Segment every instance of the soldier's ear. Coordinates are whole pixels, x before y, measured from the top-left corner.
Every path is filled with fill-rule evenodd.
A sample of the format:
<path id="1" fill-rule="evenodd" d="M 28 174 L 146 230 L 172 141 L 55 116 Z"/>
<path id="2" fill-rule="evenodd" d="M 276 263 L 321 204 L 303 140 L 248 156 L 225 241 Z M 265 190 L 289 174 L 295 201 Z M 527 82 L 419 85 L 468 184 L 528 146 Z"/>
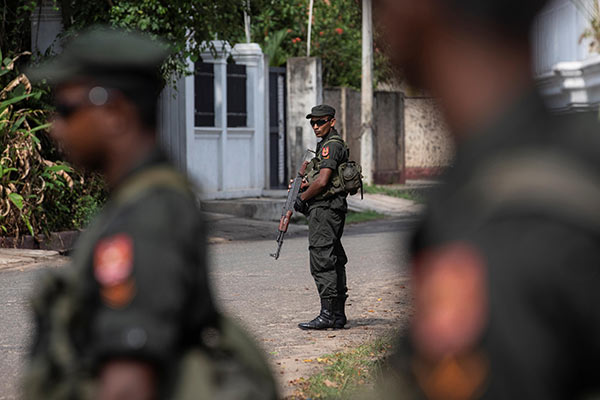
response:
<path id="1" fill-rule="evenodd" d="M 332 118 L 330 122 L 331 122 L 331 127 L 334 127 L 336 122 L 336 119 L 334 118 Z"/>

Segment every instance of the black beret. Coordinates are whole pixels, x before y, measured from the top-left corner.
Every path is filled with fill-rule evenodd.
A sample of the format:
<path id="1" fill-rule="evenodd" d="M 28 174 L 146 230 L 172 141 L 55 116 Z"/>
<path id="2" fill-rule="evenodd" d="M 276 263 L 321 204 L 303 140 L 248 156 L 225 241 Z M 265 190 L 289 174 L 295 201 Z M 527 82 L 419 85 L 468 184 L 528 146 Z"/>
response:
<path id="1" fill-rule="evenodd" d="M 317 105 L 311 109 L 311 113 L 306 116 L 307 119 L 312 119 L 310 118 L 317 117 L 330 116 L 335 117 L 335 114 L 336 110 L 332 107 L 328 105 L 324 104 L 320 105 Z"/>

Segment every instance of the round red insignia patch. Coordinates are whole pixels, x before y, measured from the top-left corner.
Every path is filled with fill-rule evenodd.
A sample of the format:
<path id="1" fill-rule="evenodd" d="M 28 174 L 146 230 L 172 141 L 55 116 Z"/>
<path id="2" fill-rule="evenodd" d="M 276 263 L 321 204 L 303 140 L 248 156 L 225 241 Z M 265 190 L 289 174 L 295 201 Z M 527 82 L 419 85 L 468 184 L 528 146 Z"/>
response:
<path id="1" fill-rule="evenodd" d="M 324 147 L 322 150 L 322 155 L 323 157 L 327 157 L 329 154 L 329 147 Z"/>
<path id="2" fill-rule="evenodd" d="M 487 287 L 487 272 L 485 260 L 476 247 L 466 242 L 453 242 L 438 248 L 431 249 L 417 258 L 414 273 L 415 316 L 413 326 L 413 337 L 420 352 L 433 359 L 459 353 L 470 349 L 478 340 L 487 320 L 489 295 Z"/>
<path id="3" fill-rule="evenodd" d="M 127 280 L 130 275 L 133 268 L 133 242 L 129 235 L 123 234 L 120 234 L 104 239 L 97 244 L 94 255 L 94 276 L 101 286 L 114 286 L 122 283 Z"/>

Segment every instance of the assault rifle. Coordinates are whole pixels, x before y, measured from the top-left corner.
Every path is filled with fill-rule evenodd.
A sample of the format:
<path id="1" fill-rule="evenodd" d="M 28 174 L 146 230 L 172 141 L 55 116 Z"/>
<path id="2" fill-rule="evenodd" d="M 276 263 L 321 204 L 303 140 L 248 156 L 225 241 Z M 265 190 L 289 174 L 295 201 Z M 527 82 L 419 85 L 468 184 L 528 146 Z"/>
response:
<path id="1" fill-rule="evenodd" d="M 288 196 L 285 204 L 283 208 L 278 229 L 277 242 L 277 248 L 275 253 L 269 254 L 277 260 L 279 257 L 282 245 L 284 240 L 284 236 L 287 231 L 294 209 L 294 204 L 299 192 L 304 177 L 307 164 L 305 161 L 308 157 L 308 154 L 310 154 L 311 150 L 306 150 L 297 174 L 288 192 Z"/>

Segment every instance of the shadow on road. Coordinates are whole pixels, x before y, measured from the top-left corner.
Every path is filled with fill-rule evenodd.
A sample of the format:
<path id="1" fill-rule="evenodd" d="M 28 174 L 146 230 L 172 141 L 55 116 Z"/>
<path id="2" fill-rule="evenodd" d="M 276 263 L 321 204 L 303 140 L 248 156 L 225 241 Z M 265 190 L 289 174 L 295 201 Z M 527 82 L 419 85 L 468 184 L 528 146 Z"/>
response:
<path id="1" fill-rule="evenodd" d="M 373 317 L 374 318 L 354 318 L 349 320 L 347 325 L 346 325 L 345 329 L 360 328 L 371 326 L 384 325 L 390 325 L 390 319 L 377 318 Z"/>
<path id="2" fill-rule="evenodd" d="M 210 243 L 225 243 L 235 241 L 250 241 L 275 240 L 277 236 L 278 226 L 278 222 L 255 220 L 245 218 L 214 214 L 219 216 L 217 217 L 207 218 L 210 239 Z M 344 236 L 384 233 L 390 232 L 407 233 L 413 230 L 418 220 L 418 214 L 408 214 L 407 216 L 393 217 L 346 225 Z M 307 225 L 291 224 L 285 238 L 308 237 L 308 229 Z"/>

